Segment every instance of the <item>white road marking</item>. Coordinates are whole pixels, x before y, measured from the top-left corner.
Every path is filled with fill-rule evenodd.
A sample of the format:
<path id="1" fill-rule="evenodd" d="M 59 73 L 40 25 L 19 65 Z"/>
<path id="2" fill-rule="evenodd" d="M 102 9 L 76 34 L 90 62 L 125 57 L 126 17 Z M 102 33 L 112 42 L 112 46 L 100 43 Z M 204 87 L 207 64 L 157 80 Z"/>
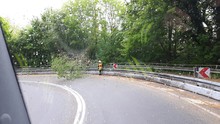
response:
<path id="1" fill-rule="evenodd" d="M 77 102 L 77 110 L 75 118 L 73 124 L 83 124 L 85 118 L 85 114 L 86 108 L 85 102 L 82 96 L 76 91 L 66 86 L 64 86 L 56 84 L 45 82 L 28 81 L 21 81 L 19 82 L 30 83 L 35 83 L 49 85 L 63 89 L 71 93 L 75 98 Z"/>

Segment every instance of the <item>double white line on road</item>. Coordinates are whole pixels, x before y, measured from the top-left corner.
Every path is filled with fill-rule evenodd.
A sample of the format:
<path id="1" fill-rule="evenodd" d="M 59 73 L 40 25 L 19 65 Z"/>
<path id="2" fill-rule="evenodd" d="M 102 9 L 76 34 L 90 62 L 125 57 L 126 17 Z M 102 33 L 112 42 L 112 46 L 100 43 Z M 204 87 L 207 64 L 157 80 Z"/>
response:
<path id="1" fill-rule="evenodd" d="M 73 124 L 83 124 L 85 118 L 85 114 L 86 108 L 85 102 L 83 98 L 79 93 L 72 89 L 66 86 L 64 86 L 56 84 L 46 82 L 42 82 L 28 81 L 21 81 L 19 82 L 30 83 L 36 83 L 41 84 L 48 85 L 60 88 L 67 91 L 72 94 L 75 98 L 77 102 L 77 110 L 75 118 Z"/>
<path id="2" fill-rule="evenodd" d="M 76 99 L 78 106 L 77 112 L 76 115 L 74 122 L 74 124 L 83 124 L 83 122 L 85 117 L 85 113 L 86 107 L 85 102 L 81 95 L 77 92 L 70 88 L 66 86 L 57 85 L 60 86 L 64 89 L 68 91 L 73 95 L 74 95 L 74 96 Z"/>

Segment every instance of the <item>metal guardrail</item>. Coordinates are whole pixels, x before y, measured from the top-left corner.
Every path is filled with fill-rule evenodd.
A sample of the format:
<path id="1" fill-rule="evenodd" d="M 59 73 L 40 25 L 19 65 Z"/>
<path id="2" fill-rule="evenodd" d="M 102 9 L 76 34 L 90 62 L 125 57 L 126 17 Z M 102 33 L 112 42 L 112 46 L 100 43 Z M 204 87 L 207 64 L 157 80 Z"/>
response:
<path id="1" fill-rule="evenodd" d="M 119 68 L 115 69 L 108 67 L 110 68 L 104 68 L 104 71 L 112 71 L 121 72 L 132 73 L 136 73 L 140 74 L 147 75 L 154 77 L 164 78 L 166 79 L 180 81 L 185 83 L 189 83 L 194 85 L 203 87 L 211 89 L 218 91 L 220 91 L 220 83 L 216 82 L 210 81 L 205 80 L 191 77 L 180 76 L 171 74 L 159 73 L 151 72 L 143 70 L 136 70 L 137 69 L 135 66 L 135 70 L 133 70 L 131 69 L 134 69 L 129 67 L 125 69 L 121 69 Z M 16 72 L 20 74 L 57 74 L 50 68 L 19 68 L 21 69 L 16 69 Z M 88 68 L 87 71 L 97 71 L 97 68 Z"/>
<path id="2" fill-rule="evenodd" d="M 16 73 L 19 74 L 23 75 L 24 74 L 56 74 L 56 72 L 55 72 L 50 68 L 18 68 L 20 69 L 16 69 Z"/>
<path id="3" fill-rule="evenodd" d="M 144 64 L 140 65 L 134 65 L 116 64 L 119 66 L 116 68 L 121 69 L 136 70 L 143 70 L 147 71 L 149 69 L 158 70 L 173 71 L 179 71 L 190 72 L 194 72 L 194 68 L 197 67 L 209 67 L 210 69 L 211 74 L 220 74 L 220 65 L 209 65 L 205 66 L 207 65 L 200 66 L 202 65 L 198 66 L 178 66 L 162 65 L 142 65 Z M 112 66 L 112 64 L 110 64 L 106 65 L 107 68 L 111 68 Z M 91 66 L 94 67 L 96 66 Z"/>
<path id="4" fill-rule="evenodd" d="M 137 65 L 144 66 L 149 66 L 156 67 L 157 66 L 162 67 L 160 66 L 165 67 L 186 67 L 190 68 L 197 67 L 208 67 L 212 69 L 220 69 L 220 65 L 206 65 L 192 64 L 175 64 L 161 63 L 140 63 Z M 135 62 L 134 64 L 128 63 L 116 63 L 119 65 L 135 65 Z"/>
<path id="5" fill-rule="evenodd" d="M 151 72 L 136 70 L 117 69 L 107 68 L 106 68 L 102 71 L 113 71 L 117 72 L 132 73 L 140 74 L 145 75 L 149 75 L 147 76 L 162 78 L 172 80 L 179 81 L 184 83 L 188 83 L 193 85 L 202 87 L 211 89 L 216 91 L 220 91 L 220 82 L 215 82 L 202 79 L 195 78 L 191 77 L 180 76 L 171 74 L 159 73 Z M 87 70 L 89 71 L 97 71 L 97 68 L 91 68 L 89 69 Z"/>
<path id="6" fill-rule="evenodd" d="M 194 72 L 194 68 L 197 67 L 209 67 L 210 69 L 210 73 L 213 74 L 220 74 L 220 65 L 203 65 L 187 64 L 174 64 L 158 63 L 150 63 L 146 64 L 132 65 L 128 63 L 119 63 L 117 69 L 121 69 L 134 70 L 141 70 L 148 71 L 150 69 L 156 70 L 161 71 L 159 70 L 166 71 L 175 71 L 190 72 Z M 50 69 L 50 66 L 46 67 L 38 68 L 33 68 L 37 70 L 30 70 L 36 72 L 41 70 L 39 69 Z M 109 63 L 111 64 L 104 65 L 106 69 L 107 68 L 112 68 L 113 64 L 114 63 Z M 94 63 L 89 66 L 91 68 L 96 68 L 98 64 L 96 63 Z M 28 69 L 32 69 L 30 68 L 22 68 L 24 70 L 26 69 L 28 72 Z M 19 68 L 16 70 L 21 70 L 21 68 Z"/>
<path id="7" fill-rule="evenodd" d="M 138 70 L 118 69 L 108 68 L 104 68 L 103 72 L 104 74 L 121 76 L 128 77 L 138 78 L 141 79 L 153 81 L 166 84 L 172 86 L 173 86 L 187 90 L 198 93 L 199 94 L 207 96 L 217 100 L 220 100 L 220 82 L 207 81 L 207 80 L 190 77 L 180 76 L 171 74 L 159 73 L 144 71 Z M 49 68 L 26 68 L 22 69 L 18 69 L 15 71 L 19 74 L 57 74 Z M 98 74 L 98 72 L 97 68 L 89 68 L 85 71 L 90 74 Z"/>

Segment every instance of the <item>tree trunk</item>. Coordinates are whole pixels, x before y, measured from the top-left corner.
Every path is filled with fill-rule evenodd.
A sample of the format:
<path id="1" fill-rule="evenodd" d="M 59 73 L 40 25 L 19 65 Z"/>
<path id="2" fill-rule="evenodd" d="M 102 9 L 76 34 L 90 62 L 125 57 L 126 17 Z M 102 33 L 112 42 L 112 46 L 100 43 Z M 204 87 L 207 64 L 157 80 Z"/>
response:
<path id="1" fill-rule="evenodd" d="M 172 60 L 172 32 L 173 28 L 171 22 L 169 22 L 168 33 L 168 61 Z"/>
<path id="2" fill-rule="evenodd" d="M 220 41 L 220 0 L 216 0 L 216 15 L 215 20 L 216 18 L 217 32 L 217 41 Z"/>

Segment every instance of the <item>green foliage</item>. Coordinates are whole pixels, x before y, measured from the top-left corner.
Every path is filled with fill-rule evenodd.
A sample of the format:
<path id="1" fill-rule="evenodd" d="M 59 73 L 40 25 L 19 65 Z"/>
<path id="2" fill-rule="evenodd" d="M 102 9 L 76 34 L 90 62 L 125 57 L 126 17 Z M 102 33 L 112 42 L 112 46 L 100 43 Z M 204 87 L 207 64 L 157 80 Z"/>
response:
<path id="1" fill-rule="evenodd" d="M 132 56 L 140 60 L 145 62 L 149 62 L 180 63 L 195 63 L 206 64 L 215 63 L 217 64 L 219 57 L 216 53 L 219 45 L 216 38 L 216 28 L 217 22 L 215 22 L 214 17 L 219 15 L 215 13 L 215 8 L 212 7 L 213 3 L 210 1 L 199 0 L 197 1 L 182 1 L 176 0 L 172 1 L 162 0 L 139 0 L 137 1 L 132 1 L 127 3 L 127 11 L 124 22 L 123 26 L 125 37 L 122 43 L 123 49 L 121 49 L 121 55 L 128 59 Z"/>
<path id="2" fill-rule="evenodd" d="M 9 42 L 12 36 L 11 31 L 12 33 L 11 27 L 8 20 L 2 17 L 0 17 L 0 24 L 3 29 L 5 36 L 7 41 Z"/>
<path id="3" fill-rule="evenodd" d="M 79 78 L 83 76 L 85 69 L 84 63 L 83 65 L 82 62 L 78 60 L 75 60 L 71 59 L 66 56 L 61 56 L 63 57 L 57 57 L 52 60 L 52 64 L 51 68 L 55 71 L 56 71 L 59 77 L 63 77 L 70 80 L 71 79 Z"/>
<path id="4" fill-rule="evenodd" d="M 0 21 L 3 26 L 12 56 L 16 66 L 28 66 L 35 67 L 48 66 L 52 63 L 52 58 L 56 58 L 58 54 L 63 54 L 73 58 L 82 54 L 92 60 L 102 59 L 103 63 L 122 62 L 130 60 L 138 65 L 140 61 L 143 63 L 149 62 L 178 63 L 211 64 L 219 64 L 220 60 L 220 44 L 217 39 L 219 36 L 217 32 L 219 25 L 217 18 L 219 14 L 211 1 L 199 0 L 181 0 L 133 0 L 124 3 L 120 0 L 70 0 L 63 5 L 62 9 L 58 10 L 48 9 L 42 13 L 41 17 L 32 19 L 31 25 L 24 28 L 15 33 L 13 29 L 6 19 L 0 17 Z"/>
<path id="5" fill-rule="evenodd" d="M 105 40 L 104 38 L 99 42 L 97 46 L 98 48 L 97 54 L 97 58 L 101 58 L 103 62 L 107 63 L 114 62 L 122 61 L 123 59 L 120 54 L 120 49 L 122 48 L 121 43 L 121 42 L 123 39 L 123 34 L 118 30 L 114 30 L 110 35 L 106 36 L 105 35 Z"/>
<path id="6" fill-rule="evenodd" d="M 152 72 L 155 71 L 153 68 L 148 66 L 134 57 L 131 57 L 132 60 L 128 60 L 128 61 L 130 65 L 131 66 L 133 66 L 131 68 L 135 70 L 139 70 L 143 72 L 148 71 L 148 72 Z M 143 67 L 145 68 L 142 68 Z"/>
<path id="7" fill-rule="evenodd" d="M 98 58 L 102 59 L 106 62 L 118 61 L 120 57 L 120 52 L 114 49 L 120 49 L 121 45 L 120 44 L 123 38 L 123 33 L 119 29 L 122 22 L 121 16 L 125 10 L 124 4 L 122 2 L 115 0 L 100 0 L 102 1 L 94 0 L 95 1 L 87 0 L 77 0 L 73 1 L 69 1 L 63 5 L 62 9 L 58 10 L 48 9 L 42 13 L 41 17 L 37 18 L 33 18 L 31 21 L 31 25 L 21 30 L 18 35 L 14 40 L 11 46 L 17 46 L 12 50 L 14 62 L 16 63 L 16 66 L 29 66 L 34 67 L 49 66 L 53 57 L 55 57 L 59 54 L 64 54 L 73 57 L 83 53 L 90 59 L 94 60 Z M 108 44 L 110 46 L 105 46 Z"/>
<path id="8" fill-rule="evenodd" d="M 131 1 L 127 6 L 128 8 L 126 20 L 127 18 L 124 29 L 125 31 L 125 38 L 122 43 L 123 48 L 122 50 L 122 54 L 125 58 L 129 59 L 132 56 L 142 61 L 163 61 L 162 57 L 165 53 L 161 47 L 164 41 L 164 33 L 165 28 L 163 28 L 163 22 L 164 14 L 166 10 L 166 6 L 163 5 L 166 3 L 155 1 L 149 1 L 151 0 L 145 1 L 142 0 L 138 1 Z"/>

